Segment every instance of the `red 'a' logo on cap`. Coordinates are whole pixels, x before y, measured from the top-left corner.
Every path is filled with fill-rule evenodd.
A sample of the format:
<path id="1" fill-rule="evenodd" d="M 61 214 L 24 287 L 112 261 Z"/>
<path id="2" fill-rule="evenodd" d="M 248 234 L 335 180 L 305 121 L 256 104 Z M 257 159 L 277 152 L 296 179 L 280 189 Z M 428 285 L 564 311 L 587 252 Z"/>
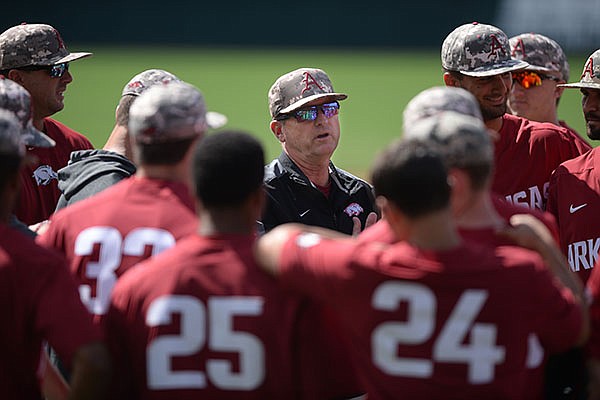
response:
<path id="1" fill-rule="evenodd" d="M 593 69 L 593 59 L 590 57 L 585 66 L 582 74 L 580 78 L 581 80 L 588 72 L 590 78 L 593 78 L 594 74 Z"/>
<path id="2" fill-rule="evenodd" d="M 63 41 L 59 33 L 55 28 L 54 31 L 56 38 L 58 42 L 58 46 L 60 50 L 60 48 L 65 48 L 65 46 Z"/>
<path id="3" fill-rule="evenodd" d="M 309 72 L 304 72 L 304 78 L 302 81 L 305 85 L 301 93 L 302 94 L 306 91 L 310 90 L 311 85 L 316 85 L 320 90 L 324 91 L 324 90 L 319 84 L 312 76 Z"/>
<path id="4" fill-rule="evenodd" d="M 525 51 L 524 47 L 525 47 L 523 42 L 521 38 L 520 37 L 517 41 L 516 45 L 514 47 L 511 52 L 511 56 L 514 57 L 518 51 L 519 52 L 524 56 L 525 56 Z"/>
<path id="5" fill-rule="evenodd" d="M 489 55 L 493 55 L 498 56 L 497 51 L 500 50 L 506 56 L 506 52 L 504 48 L 500 42 L 493 33 L 490 36 L 491 42 L 491 49 Z"/>

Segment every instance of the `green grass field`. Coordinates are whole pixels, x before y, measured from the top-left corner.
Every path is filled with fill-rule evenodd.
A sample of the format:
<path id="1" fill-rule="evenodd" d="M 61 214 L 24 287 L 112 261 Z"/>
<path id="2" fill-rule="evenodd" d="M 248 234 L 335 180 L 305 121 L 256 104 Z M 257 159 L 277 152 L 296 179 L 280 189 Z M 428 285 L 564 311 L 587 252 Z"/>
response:
<path id="1" fill-rule="evenodd" d="M 227 127 L 246 130 L 258 137 L 266 148 L 268 161 L 279 154 L 280 146 L 268 128 L 270 120 L 267 103 L 267 91 L 277 77 L 299 67 L 316 67 L 324 69 L 331 77 L 335 90 L 347 93 L 350 97 L 343 102 L 340 115 L 342 137 L 334 158 L 335 164 L 367 179 L 369 169 L 378 152 L 401 133 L 402 111 L 409 100 L 423 89 L 442 84 L 439 54 L 435 51 L 309 50 L 170 48 L 161 47 L 135 48 L 115 48 L 87 46 L 70 46 L 70 51 L 93 51 L 95 56 L 71 64 L 71 71 L 75 79 L 66 92 L 65 109 L 54 117 L 89 137 L 96 147 L 102 147 L 114 124 L 114 111 L 124 84 L 135 74 L 149 68 L 165 69 L 199 88 L 204 93 L 209 109 L 225 113 L 229 119 Z M 585 133 L 579 90 L 568 89 L 562 99 L 558 115 L 581 133 Z M 570 57 L 572 81 L 578 80 L 586 55 Z"/>

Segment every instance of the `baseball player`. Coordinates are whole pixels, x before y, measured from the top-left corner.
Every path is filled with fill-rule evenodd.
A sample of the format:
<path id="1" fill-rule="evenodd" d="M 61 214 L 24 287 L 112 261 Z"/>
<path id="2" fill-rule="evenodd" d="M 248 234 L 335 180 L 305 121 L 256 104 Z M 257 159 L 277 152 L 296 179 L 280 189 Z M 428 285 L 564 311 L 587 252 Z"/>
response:
<path id="1" fill-rule="evenodd" d="M 551 274 L 537 254 L 521 248 L 484 246 L 462 241 L 454 225 L 449 203 L 450 189 L 443 161 L 429 146 L 414 140 L 403 140 L 391 146 L 376 162 L 372 178 L 382 211 L 400 242 L 391 246 L 328 238 L 329 233 L 308 227 L 286 225 L 276 228 L 258 240 L 257 253 L 260 263 L 287 284 L 334 308 L 341 320 L 369 398 L 477 399 L 486 398 L 523 399 L 530 390 L 526 367 L 528 337 L 533 332 L 538 333 L 547 347 L 558 350 L 583 341 L 587 338 L 587 323 L 581 285 L 563 270 L 560 262 L 553 263 Z M 542 240 L 529 237 L 531 247 L 539 250 L 546 261 L 557 256 L 547 229 Z M 442 135 L 449 117 L 434 124 L 429 118 L 412 129 L 423 131 L 434 130 Z M 479 122 L 479 138 L 485 140 L 487 133 Z M 554 278 L 555 274 L 570 285 L 568 290 Z M 556 323 L 565 328 L 557 332 Z M 477 152 L 474 157 L 486 154 Z"/>
<path id="2" fill-rule="evenodd" d="M 25 145 L 29 147 L 48 148 L 55 146 L 55 142 L 43 133 L 35 128 L 32 123 L 32 113 L 31 98 L 27 90 L 17 83 L 0 76 L 0 109 L 11 111 L 16 116 L 20 123 L 22 128 L 22 138 Z M 10 218 L 10 225 L 29 236 L 34 237 L 35 233 L 26 225 L 20 221 L 12 212 Z"/>
<path id="3" fill-rule="evenodd" d="M 564 127 L 573 139 L 573 143 L 581 154 L 586 152 L 592 148 L 574 129 L 567 125 L 565 121 L 558 119 L 558 105 L 564 89 L 557 85 L 568 82 L 570 69 L 567 59 L 560 45 L 555 41 L 543 35 L 536 33 L 525 33 L 512 37 L 509 41 L 511 49 L 511 57 L 526 62 L 530 65 L 524 70 L 512 73 L 513 84 L 508 101 L 508 106 L 511 113 L 533 121 L 548 122 Z"/>
<path id="4" fill-rule="evenodd" d="M 506 113 L 507 109 L 507 102 L 512 84 L 512 74 L 525 69 L 529 65 L 523 61 L 511 59 L 509 41 L 505 33 L 496 27 L 484 24 L 474 23 L 459 26 L 447 36 L 442 45 L 441 56 L 444 73 L 443 77 L 446 85 L 465 88 L 477 98 L 486 126 L 498 132 L 498 136 L 494 144 L 496 169 L 491 190 L 511 202 L 542 210 L 545 210 L 549 177 L 553 170 L 562 162 L 580 155 L 571 137 L 565 129 L 552 124 L 535 122 Z"/>
<path id="5" fill-rule="evenodd" d="M 68 85 L 74 80 L 69 70 L 69 63 L 91 55 L 87 52 L 69 53 L 58 31 L 49 25 L 41 24 L 21 24 L 8 29 L 0 35 L 0 73 L 23 86 L 31 95 L 33 110 L 33 125 L 56 142 L 56 146 L 50 148 L 28 147 L 28 153 L 36 157 L 37 161 L 23 169 L 21 180 L 21 195 L 15 213 L 19 219 L 30 226 L 45 220 L 54 212 L 60 193 L 57 184 L 57 171 L 67 164 L 71 151 L 94 148 L 89 140 L 84 136 L 50 117 L 64 108 L 64 94 Z"/>
<path id="6" fill-rule="evenodd" d="M 200 224 L 198 232 L 182 240 L 173 248 L 136 266 L 116 283 L 106 321 L 107 332 L 115 360 L 116 376 L 115 399 L 196 399 L 200 398 L 241 399 L 341 398 L 347 388 L 327 379 L 328 373 L 321 377 L 330 387 L 330 394 L 316 393 L 310 394 L 303 373 L 303 352 L 316 352 L 309 344 L 324 326 L 304 311 L 305 300 L 293 294 L 288 294 L 254 263 L 255 221 L 260 215 L 264 201 L 263 179 L 264 171 L 264 155 L 260 142 L 244 132 L 226 131 L 207 136 L 196 149 L 194 165 L 194 178 Z M 329 349 L 322 349 L 317 355 L 321 363 L 326 363 Z M 343 365 L 326 364 L 331 369 L 343 368 Z M 300 330 L 309 324 L 313 334 Z M 222 184 L 234 181 L 236 185 Z"/>
<path id="7" fill-rule="evenodd" d="M 57 250 L 66 256 L 71 272 L 77 277 L 81 299 L 91 313 L 101 317 L 107 311 L 112 289 L 118 277 L 137 262 L 161 252 L 174 245 L 176 241 L 196 230 L 197 224 L 194 212 L 195 207 L 190 191 L 191 177 L 190 167 L 194 143 L 203 136 L 207 128 L 205 117 L 206 109 L 203 95 L 193 86 L 183 83 L 171 83 L 152 87 L 139 96 L 130 109 L 129 133 L 132 137 L 132 148 L 135 162 L 138 168 L 135 175 L 118 183 L 96 195 L 65 208 L 53 215 L 47 231 L 38 237 L 39 243 Z"/>
<path id="8" fill-rule="evenodd" d="M 282 147 L 282 154 L 266 166 L 265 185 L 267 193 L 267 203 L 261 221 L 264 232 L 285 222 L 297 222 L 324 227 L 348 234 L 357 233 L 374 222 L 377 217 L 372 189 L 368 183 L 334 166 L 331 159 L 340 139 L 340 124 L 338 118 L 340 102 L 347 98 L 347 94 L 335 92 L 329 77 L 323 70 L 314 68 L 299 68 L 278 78 L 269 90 L 269 108 L 271 116 L 270 128 Z"/>
<path id="9" fill-rule="evenodd" d="M 543 222 L 558 241 L 558 229 L 553 216 L 539 210 L 527 208 L 517 204 L 513 204 L 491 193 L 490 189 L 493 167 L 493 159 L 482 162 L 481 158 L 469 158 L 470 151 L 459 146 L 447 146 L 446 165 L 450 172 L 450 180 L 464 182 L 464 185 L 453 185 L 451 204 L 457 225 L 464 236 L 482 240 L 479 230 L 483 228 L 489 229 L 507 222 L 514 214 L 530 213 Z M 427 118 L 439 116 L 447 112 L 457 113 L 483 121 L 479 105 L 474 96 L 464 89 L 450 86 L 439 86 L 424 90 L 411 99 L 403 111 L 403 132 L 409 132 L 414 125 Z M 386 220 L 382 219 L 373 226 L 367 229 L 357 237 L 362 241 L 381 241 L 392 244 L 396 240 Z M 489 131 L 490 138 L 494 136 L 493 132 Z"/>
<path id="10" fill-rule="evenodd" d="M 559 166 L 553 174 L 550 181 L 548 203 L 548 211 L 555 215 L 558 224 L 561 249 L 567 257 L 572 270 L 585 282 L 589 277 L 593 267 L 597 260 L 600 247 L 600 225 L 595 223 L 600 207 L 600 170 L 596 170 L 600 156 L 596 148 L 583 155 L 572 160 L 566 161 Z M 586 123 L 587 136 L 593 140 L 600 140 L 600 66 L 600 50 L 597 50 L 587 59 L 579 82 L 559 86 L 567 88 L 579 88 L 582 94 L 582 108 Z"/>
<path id="11" fill-rule="evenodd" d="M 110 376 L 108 354 L 101 343 L 102 335 L 79 300 L 75 283 L 65 267 L 64 259 L 56 254 L 40 247 L 20 233 L 7 225 L 10 213 L 18 196 L 19 170 L 26 164 L 25 146 L 21 132 L 23 127 L 13 114 L 0 109 L 0 293 L 0 314 L 5 322 L 0 330 L 0 397 L 4 399 L 39 399 L 43 388 L 45 395 L 50 396 L 58 390 L 50 378 L 52 369 L 47 366 L 41 341 L 48 341 L 74 371 L 70 399 L 103 399 Z"/>

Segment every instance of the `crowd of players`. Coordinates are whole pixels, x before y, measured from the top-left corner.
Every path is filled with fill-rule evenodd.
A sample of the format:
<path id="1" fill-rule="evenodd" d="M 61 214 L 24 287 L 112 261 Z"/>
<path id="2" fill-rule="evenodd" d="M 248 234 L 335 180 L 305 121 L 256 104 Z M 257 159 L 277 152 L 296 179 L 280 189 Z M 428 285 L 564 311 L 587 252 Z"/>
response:
<path id="1" fill-rule="evenodd" d="M 7 323 L 0 331 L 0 397 L 8 399 L 483 399 L 600 399 L 600 269 L 596 267 L 600 245 L 600 177 L 596 171 L 596 150 L 556 115 L 563 89 L 580 88 L 588 139 L 600 140 L 600 49 L 588 57 L 578 82 L 569 83 L 569 65 L 561 47 L 550 38 L 534 33 L 509 38 L 496 26 L 475 23 L 458 26 L 441 43 L 444 86 L 423 89 L 404 109 L 402 133 L 375 159 L 368 183 L 331 163 L 340 139 L 339 104 L 349 96 L 335 90 L 325 70 L 303 67 L 280 76 L 268 91 L 270 129 L 282 148 L 281 156 L 267 164 L 261 144 L 247 132 L 222 129 L 227 117 L 208 110 L 202 92 L 169 72 L 156 69 L 142 71 L 124 86 L 115 117 L 115 126 L 103 149 L 95 149 L 85 137 L 50 117 L 64 107 L 64 93 L 72 78 L 68 64 L 92 53 L 69 53 L 58 31 L 46 24 L 21 24 L 0 33 L 0 314 Z"/>

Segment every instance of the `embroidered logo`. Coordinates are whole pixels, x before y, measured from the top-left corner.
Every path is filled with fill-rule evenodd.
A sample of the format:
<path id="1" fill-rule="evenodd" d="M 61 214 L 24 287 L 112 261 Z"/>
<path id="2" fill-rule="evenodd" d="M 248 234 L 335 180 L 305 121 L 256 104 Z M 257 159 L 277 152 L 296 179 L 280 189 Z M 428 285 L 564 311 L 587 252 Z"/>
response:
<path id="1" fill-rule="evenodd" d="M 301 90 L 301 94 L 305 94 L 303 93 L 311 89 L 311 85 L 315 85 L 322 91 L 324 91 L 323 87 L 315 80 L 309 72 L 304 72 L 304 79 L 301 81 L 304 83 L 304 87 L 302 91 Z"/>
<path id="2" fill-rule="evenodd" d="M 581 79 L 587 74 L 585 73 L 589 74 L 589 77 L 592 78 L 594 77 L 593 67 L 594 67 L 593 63 L 593 59 L 594 58 L 590 57 L 587 62 L 580 78 Z"/>
<path id="3" fill-rule="evenodd" d="M 37 168 L 33 173 L 32 177 L 35 178 L 36 182 L 38 186 L 43 185 L 43 186 L 47 185 L 54 179 L 58 180 L 58 176 L 56 172 L 52 168 L 51 166 L 47 165 L 42 165 Z"/>
<path id="4" fill-rule="evenodd" d="M 511 56 L 514 57 L 516 56 L 517 52 L 520 52 L 524 57 L 525 55 L 525 51 L 524 47 L 525 47 L 523 42 L 521 38 L 519 38 L 516 43 L 513 49 L 512 48 Z"/>
<path id="5" fill-rule="evenodd" d="M 570 205 L 569 212 L 572 214 L 586 206 L 587 206 L 587 203 L 585 203 L 575 207 L 574 208 L 573 204 Z"/>
<path id="6" fill-rule="evenodd" d="M 489 54 L 490 58 L 492 56 L 498 57 L 498 51 L 501 51 L 503 55 L 506 55 L 506 52 L 504 48 L 500 42 L 494 34 L 491 34 L 490 37 L 492 43 L 491 44 L 491 49 Z"/>
<path id="7" fill-rule="evenodd" d="M 364 212 L 364 209 L 357 203 L 351 203 L 351 204 L 347 206 L 344 210 L 344 214 L 345 213 L 350 217 L 357 216 Z"/>

